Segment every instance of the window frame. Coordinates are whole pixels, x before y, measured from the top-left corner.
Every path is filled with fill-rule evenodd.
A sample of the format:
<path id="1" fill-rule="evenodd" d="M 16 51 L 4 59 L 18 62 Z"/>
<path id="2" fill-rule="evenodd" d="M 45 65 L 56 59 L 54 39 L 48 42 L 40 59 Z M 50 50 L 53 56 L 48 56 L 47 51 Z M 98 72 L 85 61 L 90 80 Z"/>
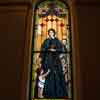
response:
<path id="1" fill-rule="evenodd" d="M 30 5 L 29 6 L 27 9 L 26 22 L 25 29 L 26 27 L 25 41 L 24 56 L 23 65 L 23 69 L 21 70 L 25 71 L 21 74 L 21 80 L 22 78 L 21 85 L 21 100 L 29 100 L 30 81 L 31 77 L 30 78 L 31 68 L 31 62 L 32 58 L 31 54 L 32 50 L 31 52 L 32 48 L 31 50 L 32 46 L 31 48 L 33 33 L 33 29 L 32 31 L 33 26 L 35 23 L 33 17 L 34 17 L 33 14 L 33 10 L 35 9 L 35 5 L 39 3 L 45 1 L 43 0 L 34 0 L 34 2 Z M 81 96 L 81 79 L 80 74 L 81 76 L 80 71 L 80 61 L 79 57 L 80 59 L 79 50 L 79 36 L 77 26 L 78 28 L 77 23 L 76 8 L 75 4 L 71 2 L 67 2 L 69 4 L 71 17 L 71 29 L 72 35 L 71 33 L 72 37 L 72 63 L 74 64 L 73 67 L 73 77 L 72 75 L 73 79 L 73 100 L 80 100 Z M 66 2 L 65 0 L 62 0 L 62 2 Z M 34 7 L 33 5 L 34 3 Z"/>

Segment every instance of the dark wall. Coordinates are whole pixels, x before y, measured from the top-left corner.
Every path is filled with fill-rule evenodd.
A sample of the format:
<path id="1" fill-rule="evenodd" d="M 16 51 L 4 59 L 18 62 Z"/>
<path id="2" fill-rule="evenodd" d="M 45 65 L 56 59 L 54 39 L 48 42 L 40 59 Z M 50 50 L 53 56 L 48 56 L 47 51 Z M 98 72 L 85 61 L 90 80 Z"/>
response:
<path id="1" fill-rule="evenodd" d="M 78 26 L 80 45 L 80 62 L 81 72 L 82 88 L 82 100 L 99 100 L 100 98 L 99 96 L 100 92 L 99 93 L 100 89 L 100 76 L 99 78 L 100 74 L 99 74 L 100 72 L 100 63 L 99 59 L 100 59 L 99 57 L 100 53 L 99 54 L 100 49 L 100 45 L 99 44 L 100 40 L 99 36 L 100 38 L 100 24 L 99 26 L 100 22 L 100 3 L 94 2 L 80 2 L 82 3 L 77 3 Z"/>
<path id="2" fill-rule="evenodd" d="M 30 6 L 29 3 L 31 3 L 31 0 L 14 0 L 16 1 L 10 0 L 1 0 L 0 3 L 0 100 L 8 100 L 6 99 L 13 100 L 22 100 L 21 97 L 22 99 L 21 91 L 26 92 L 23 90 L 21 90 L 22 83 L 22 79 L 26 79 L 21 77 L 23 70 L 24 72 L 24 61 L 25 43 L 26 35 L 27 21 L 28 7 Z M 89 0 L 85 1 L 81 0 L 77 0 L 76 4 L 75 2 L 77 12 L 76 15 L 77 15 L 79 39 L 79 47 L 80 61 L 80 65 L 81 91 L 81 100 L 98 100 L 100 99 L 99 95 L 100 87 L 100 80 L 99 73 L 100 70 L 99 65 L 100 67 L 99 54 L 100 48 L 99 44 L 100 40 L 99 37 L 100 37 L 99 33 L 100 33 L 99 27 L 100 19 L 99 21 L 100 15 L 100 5 L 99 1 L 98 3 L 94 0 Z M 23 86 L 24 87 L 25 86 L 25 82 Z"/>
<path id="3" fill-rule="evenodd" d="M 6 99 L 13 100 L 20 100 L 20 82 L 21 68 L 23 63 L 24 51 L 23 53 L 24 49 L 25 31 L 25 27 L 26 13 L 27 9 L 28 8 L 24 7 L 3 6 L 4 7 L 0 7 L 0 100 L 8 100 Z"/>

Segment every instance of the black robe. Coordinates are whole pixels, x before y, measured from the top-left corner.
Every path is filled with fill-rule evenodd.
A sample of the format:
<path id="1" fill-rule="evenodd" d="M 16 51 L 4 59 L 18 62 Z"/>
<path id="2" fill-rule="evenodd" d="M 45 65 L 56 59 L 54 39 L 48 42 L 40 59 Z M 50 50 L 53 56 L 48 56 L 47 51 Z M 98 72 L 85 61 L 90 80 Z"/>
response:
<path id="1" fill-rule="evenodd" d="M 48 71 L 48 69 L 50 69 L 50 73 L 49 74 L 46 78 L 45 84 L 44 87 L 43 94 L 44 98 L 64 98 L 68 96 L 67 91 L 66 85 L 63 73 L 61 62 L 59 58 L 59 54 L 63 52 L 62 45 L 58 39 L 57 38 L 51 39 L 49 38 L 45 40 L 41 48 L 41 51 L 40 56 L 42 59 L 42 67 L 44 71 L 44 73 Z M 50 48 L 52 48 L 56 50 L 57 51 L 49 51 Z"/>

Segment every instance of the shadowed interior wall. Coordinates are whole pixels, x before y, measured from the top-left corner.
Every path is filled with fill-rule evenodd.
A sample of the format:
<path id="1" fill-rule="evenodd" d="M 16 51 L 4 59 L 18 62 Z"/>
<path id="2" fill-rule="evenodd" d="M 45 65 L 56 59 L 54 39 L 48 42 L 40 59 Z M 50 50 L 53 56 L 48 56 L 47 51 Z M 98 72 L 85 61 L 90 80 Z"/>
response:
<path id="1" fill-rule="evenodd" d="M 99 45 L 100 39 L 99 40 L 100 34 L 100 29 L 99 27 L 100 21 L 99 17 L 100 19 L 100 3 L 91 3 L 88 2 L 86 3 L 77 4 L 78 25 L 80 45 L 80 61 L 81 73 L 82 89 L 82 100 L 98 100 L 100 99 L 99 95 L 100 87 L 100 79 L 99 75 L 100 67 L 99 69 L 100 63 L 99 61 L 100 57 L 99 59 L 100 53 L 99 55 L 100 47 Z"/>
<path id="2" fill-rule="evenodd" d="M 8 0 L 1 0 L 0 3 L 0 100 L 22 100 L 21 88 L 22 76 L 23 71 L 27 72 L 27 67 L 25 71 L 24 67 L 24 61 L 25 43 L 26 37 L 27 17 L 28 11 L 28 7 L 31 6 L 31 0 L 14 0 L 16 1 Z M 100 4 L 99 0 L 98 1 L 92 0 L 82 1 L 84 0 L 78 0 L 75 2 L 77 19 L 78 26 L 79 42 L 79 49 L 80 61 L 80 65 L 81 91 L 81 100 L 99 100 L 100 98 L 99 94 L 100 88 L 100 79 L 99 75 L 100 67 L 99 69 L 100 64 L 99 57 L 100 45 L 99 47 L 100 38 L 99 40 L 100 35 L 100 31 L 99 27 L 100 21 Z M 23 89 L 23 96 L 25 91 Z M 25 85 L 24 83 L 23 88 Z M 22 99 L 25 100 L 25 99 L 26 98 Z"/>
<path id="3" fill-rule="evenodd" d="M 24 51 L 25 32 L 25 25 L 26 15 L 27 7 L 22 6 L 24 7 L 16 6 L 18 7 L 8 6 L 4 6 L 0 7 L 0 80 L 0 99 L 3 100 L 9 99 L 12 100 L 19 100 L 20 96 L 20 77 L 21 69 L 23 62 L 24 54 L 23 50 Z"/>

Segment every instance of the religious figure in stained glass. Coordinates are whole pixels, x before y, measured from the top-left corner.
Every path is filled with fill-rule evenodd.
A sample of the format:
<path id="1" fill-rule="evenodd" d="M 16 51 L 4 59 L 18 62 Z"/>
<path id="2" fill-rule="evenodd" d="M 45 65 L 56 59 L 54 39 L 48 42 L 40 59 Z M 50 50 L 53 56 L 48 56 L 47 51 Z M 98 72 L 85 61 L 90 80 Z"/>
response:
<path id="1" fill-rule="evenodd" d="M 35 83 L 38 84 L 38 87 L 44 88 L 43 89 L 43 96 L 41 97 L 48 98 L 62 98 L 67 97 L 67 90 L 65 81 L 63 72 L 62 68 L 63 68 L 59 57 L 60 55 L 63 51 L 62 45 L 60 41 L 55 37 L 55 33 L 56 34 L 54 29 L 49 29 L 48 34 L 49 35 L 48 39 L 45 40 L 42 46 L 41 51 L 39 58 L 40 60 L 41 58 L 41 69 L 42 69 L 44 74 L 47 73 L 48 73 L 46 77 L 45 78 L 45 79 L 42 80 L 42 78 L 37 80 L 39 81 L 38 82 L 41 84 Z M 43 75 L 42 73 L 41 77 Z M 49 74 L 48 72 L 49 69 Z M 42 81 L 44 80 L 44 82 Z"/>
<path id="2" fill-rule="evenodd" d="M 58 0 L 45 0 L 45 1 L 38 4 L 34 13 L 35 13 L 34 36 L 33 50 L 32 60 L 33 58 L 32 67 L 32 90 L 31 97 L 34 98 L 54 98 L 61 99 L 65 98 L 69 99 L 72 98 L 72 94 L 71 71 L 71 66 L 72 68 L 71 61 L 71 38 L 70 27 L 69 14 L 69 10 L 67 6 L 63 3 Z"/>

